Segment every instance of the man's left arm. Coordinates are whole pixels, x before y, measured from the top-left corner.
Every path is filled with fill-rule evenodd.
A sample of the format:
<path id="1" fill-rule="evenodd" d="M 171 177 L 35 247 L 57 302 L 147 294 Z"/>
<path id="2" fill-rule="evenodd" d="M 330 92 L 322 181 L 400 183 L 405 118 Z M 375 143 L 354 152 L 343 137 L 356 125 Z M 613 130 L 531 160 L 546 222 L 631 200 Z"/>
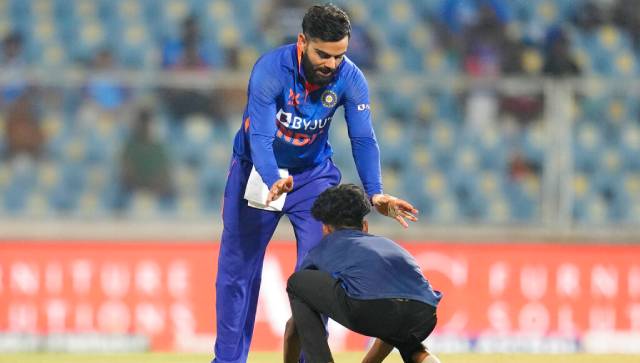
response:
<path id="1" fill-rule="evenodd" d="M 365 191 L 369 197 L 382 193 L 382 182 L 381 177 L 380 154 L 379 148 L 372 125 L 369 98 L 368 86 L 363 74 L 358 69 L 354 69 L 348 78 L 344 96 L 344 102 L 345 118 L 347 122 L 348 132 L 351 143 L 352 152 L 358 173 L 364 187 Z"/>
<path id="2" fill-rule="evenodd" d="M 409 227 L 405 219 L 412 221 L 417 221 L 416 215 L 418 211 L 409 203 L 403 200 L 383 193 L 382 186 L 379 148 L 372 125 L 368 85 L 364 76 L 359 69 L 354 69 L 352 76 L 348 78 L 345 94 L 344 106 L 349 136 L 352 148 L 352 152 L 358 173 L 366 192 L 377 211 L 384 215 L 397 220 L 404 228 Z"/>

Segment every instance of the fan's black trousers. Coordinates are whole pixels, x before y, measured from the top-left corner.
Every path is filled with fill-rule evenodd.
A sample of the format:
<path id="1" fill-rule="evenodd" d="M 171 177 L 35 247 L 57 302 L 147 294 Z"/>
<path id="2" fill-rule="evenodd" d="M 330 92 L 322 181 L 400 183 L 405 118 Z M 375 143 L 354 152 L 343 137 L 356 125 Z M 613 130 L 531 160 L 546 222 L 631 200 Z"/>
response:
<path id="1" fill-rule="evenodd" d="M 385 299 L 366 300 L 354 299 L 346 295 L 345 291 L 341 284 L 328 273 L 316 270 L 302 270 L 293 274 L 288 281 L 287 288 L 293 317 L 305 358 L 308 363 L 323 363 L 334 362 L 328 345 L 326 332 L 321 315 L 326 316 L 355 332 L 368 336 L 378 338 L 398 349 L 405 363 L 410 363 L 413 354 L 425 349 L 421 342 L 434 330 L 437 321 L 436 308 L 428 304 L 414 300 L 389 298 Z"/>

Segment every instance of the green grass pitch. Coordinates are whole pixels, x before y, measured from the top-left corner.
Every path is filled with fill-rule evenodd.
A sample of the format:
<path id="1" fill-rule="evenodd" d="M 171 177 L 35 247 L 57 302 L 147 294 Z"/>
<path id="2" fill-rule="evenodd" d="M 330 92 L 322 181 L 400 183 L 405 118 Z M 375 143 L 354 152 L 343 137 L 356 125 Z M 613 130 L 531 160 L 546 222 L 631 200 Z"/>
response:
<path id="1" fill-rule="evenodd" d="M 141 363 L 209 363 L 212 356 L 204 354 L 152 353 L 132 354 L 105 354 L 101 355 L 93 354 L 20 353 L 16 354 L 0 354 L 0 363 Z M 503 354 L 440 354 L 442 363 L 570 363 L 635 363 L 640 362 L 640 355 L 587 355 L 583 354 L 557 355 Z M 250 354 L 248 363 L 282 363 L 282 355 L 278 352 L 258 352 Z M 349 353 L 335 353 L 334 358 L 337 363 L 358 363 L 363 356 L 363 352 L 351 352 Z M 391 354 L 384 363 L 403 363 L 398 354 Z"/>

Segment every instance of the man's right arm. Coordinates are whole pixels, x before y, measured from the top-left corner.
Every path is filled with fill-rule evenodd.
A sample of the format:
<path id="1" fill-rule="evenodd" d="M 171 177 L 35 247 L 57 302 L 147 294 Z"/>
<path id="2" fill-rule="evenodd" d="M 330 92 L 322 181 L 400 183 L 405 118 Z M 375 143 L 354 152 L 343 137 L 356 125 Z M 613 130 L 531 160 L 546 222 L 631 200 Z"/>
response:
<path id="1" fill-rule="evenodd" d="M 261 59 L 255 65 L 249 82 L 248 101 L 247 105 L 248 117 L 248 134 L 251 147 L 251 155 L 254 166 L 267 186 L 271 187 L 280 179 L 277 162 L 274 154 L 273 147 L 276 131 L 276 99 L 281 90 L 281 83 L 265 59 Z"/>

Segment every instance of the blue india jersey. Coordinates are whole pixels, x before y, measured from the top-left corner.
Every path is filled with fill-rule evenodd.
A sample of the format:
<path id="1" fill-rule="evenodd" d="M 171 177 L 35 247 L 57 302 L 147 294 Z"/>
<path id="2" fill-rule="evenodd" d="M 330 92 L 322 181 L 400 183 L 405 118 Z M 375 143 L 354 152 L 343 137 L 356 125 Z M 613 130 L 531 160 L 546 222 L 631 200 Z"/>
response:
<path id="1" fill-rule="evenodd" d="M 279 179 L 278 168 L 287 168 L 293 173 L 314 167 L 332 156 L 333 152 L 328 140 L 329 129 L 336 109 L 343 106 L 354 159 L 359 176 L 368 195 L 382 192 L 379 149 L 371 121 L 368 86 L 363 74 L 346 56 L 337 69 L 332 82 L 323 87 L 318 87 L 306 81 L 301 61 L 301 51 L 295 43 L 273 50 L 263 55 L 255 64 L 249 81 L 247 105 L 244 112 L 242 125 L 234 139 L 234 154 L 238 157 L 252 162 L 266 184 L 270 186 Z"/>

